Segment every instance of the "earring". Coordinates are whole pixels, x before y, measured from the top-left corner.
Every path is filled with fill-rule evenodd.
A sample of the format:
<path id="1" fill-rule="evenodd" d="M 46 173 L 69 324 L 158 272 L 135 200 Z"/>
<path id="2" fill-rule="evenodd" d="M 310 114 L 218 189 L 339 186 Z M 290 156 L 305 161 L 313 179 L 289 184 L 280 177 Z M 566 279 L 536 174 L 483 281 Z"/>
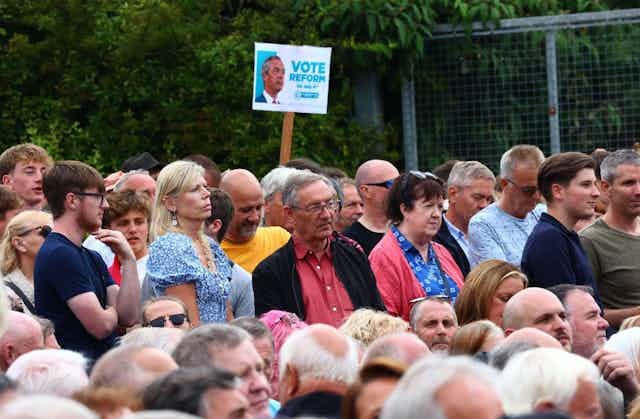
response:
<path id="1" fill-rule="evenodd" d="M 171 225 L 174 227 L 178 226 L 178 220 L 175 211 L 170 211 L 171 221 Z"/>

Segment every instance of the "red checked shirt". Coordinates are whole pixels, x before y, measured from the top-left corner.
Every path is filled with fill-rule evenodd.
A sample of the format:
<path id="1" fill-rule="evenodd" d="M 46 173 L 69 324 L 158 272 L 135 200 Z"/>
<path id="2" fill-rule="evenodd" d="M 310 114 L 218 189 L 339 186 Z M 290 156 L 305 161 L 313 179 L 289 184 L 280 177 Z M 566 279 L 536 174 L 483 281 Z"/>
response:
<path id="1" fill-rule="evenodd" d="M 345 288 L 338 278 L 332 263 L 332 257 L 329 246 L 320 259 L 304 244 L 294 236 L 294 248 L 296 260 L 295 265 L 300 281 L 305 311 L 305 322 L 309 324 L 318 323 L 323 323 L 338 327 L 342 324 L 343 320 L 353 311 L 353 305 Z"/>

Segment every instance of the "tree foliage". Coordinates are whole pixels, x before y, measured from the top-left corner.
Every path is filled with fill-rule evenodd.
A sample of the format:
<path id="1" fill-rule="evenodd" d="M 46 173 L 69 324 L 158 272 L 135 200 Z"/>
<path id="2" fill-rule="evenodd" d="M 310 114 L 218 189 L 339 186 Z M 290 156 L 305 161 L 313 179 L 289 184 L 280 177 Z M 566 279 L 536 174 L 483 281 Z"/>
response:
<path id="1" fill-rule="evenodd" d="M 145 150 L 167 161 L 192 153 L 205 153 L 224 167 L 246 167 L 262 174 L 277 163 L 282 119 L 281 113 L 253 112 L 250 108 L 253 71 L 253 42 L 334 46 L 328 115 L 297 115 L 295 122 L 293 155 L 304 155 L 324 163 L 352 170 L 363 160 L 370 157 L 371 143 L 383 144 L 385 158 L 399 160 L 399 126 L 396 103 L 389 104 L 391 115 L 383 132 L 375 132 L 359 126 L 353 121 L 353 92 L 351 80 L 356 71 L 376 69 L 390 81 L 387 93 L 397 100 L 397 81 L 424 55 L 425 41 L 436 21 L 468 24 L 475 19 L 490 20 L 521 15 L 589 10 L 604 7 L 601 0 L 393 0 L 316 0 L 287 2 L 275 0 L 171 0 L 91 1 L 69 0 L 3 0 L 0 9 L 0 150 L 17 142 L 31 141 L 45 146 L 55 157 L 81 159 L 106 172 L 117 169 L 126 157 Z"/>

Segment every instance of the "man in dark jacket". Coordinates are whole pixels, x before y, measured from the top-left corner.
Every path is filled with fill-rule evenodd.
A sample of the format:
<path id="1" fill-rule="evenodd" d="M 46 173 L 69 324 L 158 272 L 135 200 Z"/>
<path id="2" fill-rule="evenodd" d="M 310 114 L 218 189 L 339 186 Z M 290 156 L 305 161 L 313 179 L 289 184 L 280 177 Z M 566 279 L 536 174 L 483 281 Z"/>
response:
<path id="1" fill-rule="evenodd" d="M 289 242 L 259 264 L 253 274 L 256 315 L 275 309 L 293 312 L 308 323 L 323 323 L 338 326 L 353 311 L 364 306 L 380 310 L 385 309 L 377 289 L 375 278 L 366 256 L 355 243 L 334 233 L 332 225 L 338 206 L 335 190 L 325 177 L 313 173 L 301 172 L 290 176 L 283 192 L 283 202 L 286 216 L 291 219 L 294 229 L 292 238 Z"/>
<path id="2" fill-rule="evenodd" d="M 449 204 L 448 210 L 444 215 L 440 230 L 435 237 L 435 241 L 446 247 L 449 251 L 465 277 L 470 272 L 470 265 L 469 261 L 470 249 L 467 237 L 467 233 L 469 222 L 472 216 L 493 202 L 493 192 L 495 184 L 495 176 L 485 165 L 476 161 L 462 161 L 454 164 L 447 181 L 447 196 Z"/>

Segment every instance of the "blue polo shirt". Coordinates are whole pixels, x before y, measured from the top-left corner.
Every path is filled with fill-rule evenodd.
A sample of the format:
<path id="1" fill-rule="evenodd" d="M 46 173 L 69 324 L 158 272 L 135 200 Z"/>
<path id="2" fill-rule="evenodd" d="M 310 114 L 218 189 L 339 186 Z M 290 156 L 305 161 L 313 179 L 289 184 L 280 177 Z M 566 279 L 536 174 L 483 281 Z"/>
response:
<path id="1" fill-rule="evenodd" d="M 594 291 L 596 301 L 600 304 L 600 300 L 589 261 L 576 232 L 569 230 L 556 219 L 547 213 L 543 213 L 526 242 L 523 252 L 521 266 L 523 271 L 529 279 L 529 286 L 547 288 L 561 284 L 569 284 L 590 286 Z"/>

